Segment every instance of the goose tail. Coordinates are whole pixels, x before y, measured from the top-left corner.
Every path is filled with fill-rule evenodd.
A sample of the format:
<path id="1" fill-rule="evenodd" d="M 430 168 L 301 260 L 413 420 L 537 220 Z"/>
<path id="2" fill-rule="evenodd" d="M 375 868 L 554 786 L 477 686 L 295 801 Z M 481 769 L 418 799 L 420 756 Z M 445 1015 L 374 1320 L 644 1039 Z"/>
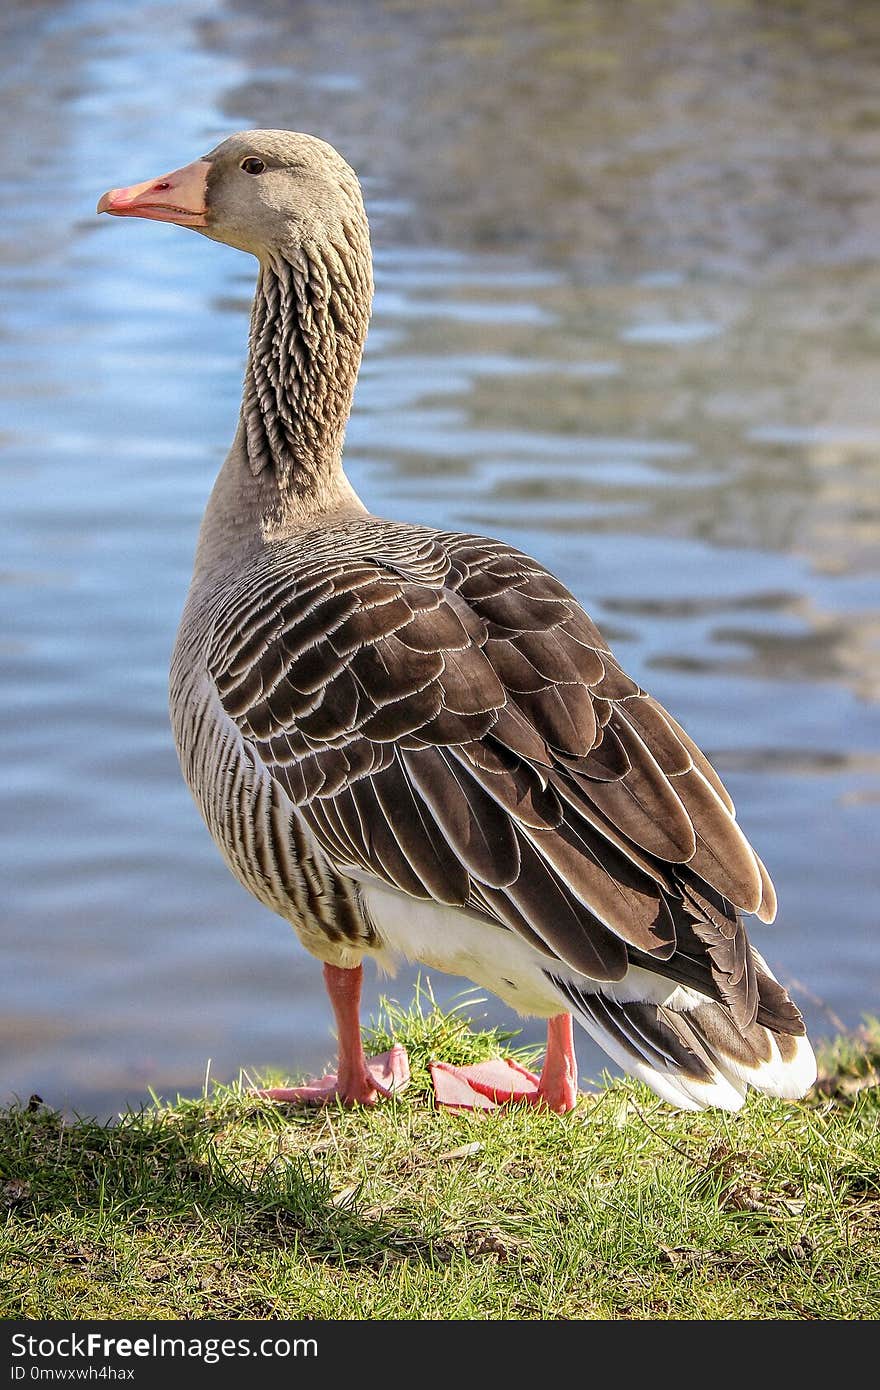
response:
<path id="1" fill-rule="evenodd" d="M 695 1110 L 717 1107 L 736 1112 L 743 1104 L 749 1087 L 767 1095 L 796 1101 L 809 1091 L 817 1076 L 816 1060 L 800 1014 L 757 952 L 753 952 L 760 995 L 755 1021 L 744 1026 L 734 1022 L 728 1006 L 690 990 L 675 992 L 666 1003 L 647 999 L 618 1000 L 609 993 L 587 993 L 566 980 L 555 979 L 576 1020 L 623 1069 L 646 1083 L 660 1097 L 680 1109 Z"/>

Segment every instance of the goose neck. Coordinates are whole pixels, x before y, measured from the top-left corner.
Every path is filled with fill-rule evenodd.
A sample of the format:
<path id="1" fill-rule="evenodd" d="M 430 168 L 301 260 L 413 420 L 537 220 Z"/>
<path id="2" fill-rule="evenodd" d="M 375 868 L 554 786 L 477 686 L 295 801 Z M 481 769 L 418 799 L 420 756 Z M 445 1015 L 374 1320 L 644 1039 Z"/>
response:
<path id="1" fill-rule="evenodd" d="M 293 246 L 262 260 L 252 311 L 241 420 L 251 474 L 276 490 L 278 519 L 324 511 L 341 484 L 343 439 L 350 411 L 369 318 L 372 288 L 369 258 L 354 236 L 341 236 L 340 244 L 311 242 Z"/>

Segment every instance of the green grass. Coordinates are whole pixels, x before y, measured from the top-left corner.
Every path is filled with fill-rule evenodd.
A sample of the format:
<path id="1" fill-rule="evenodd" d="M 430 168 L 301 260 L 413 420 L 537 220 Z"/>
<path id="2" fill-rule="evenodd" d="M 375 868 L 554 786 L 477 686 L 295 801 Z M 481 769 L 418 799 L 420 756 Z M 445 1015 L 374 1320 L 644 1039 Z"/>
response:
<path id="1" fill-rule="evenodd" d="M 443 1014 L 422 994 L 408 1012 L 386 1004 L 371 1041 L 380 1048 L 394 1035 L 410 1050 L 414 1081 L 404 1096 L 367 1111 L 285 1109 L 255 1098 L 245 1085 L 215 1086 L 199 1098 L 151 1104 L 108 1127 L 84 1118 L 70 1121 L 36 1103 L 0 1111 L 0 1316 L 6 1318 L 389 1319 L 874 1319 L 880 1283 L 880 1022 L 828 1048 L 820 1084 L 809 1100 L 791 1106 L 754 1096 L 739 1115 L 675 1113 L 638 1084 L 610 1080 L 562 1119 L 521 1107 L 473 1116 L 432 1109 L 426 1063 L 433 1057 L 465 1063 L 511 1049 L 511 1035 L 471 1031 L 462 1013 Z"/>

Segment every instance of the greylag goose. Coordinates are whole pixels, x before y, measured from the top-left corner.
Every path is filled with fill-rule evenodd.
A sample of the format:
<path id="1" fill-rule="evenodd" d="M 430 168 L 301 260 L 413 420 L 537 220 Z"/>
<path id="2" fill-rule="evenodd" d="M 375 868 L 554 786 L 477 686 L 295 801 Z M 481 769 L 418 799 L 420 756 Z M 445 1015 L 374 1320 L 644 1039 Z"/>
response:
<path id="1" fill-rule="evenodd" d="M 275 1100 L 371 1104 L 405 1084 L 409 1067 L 402 1047 L 368 1060 L 361 1039 L 359 1004 L 364 957 L 390 969 L 401 958 L 469 978 L 525 1015 L 548 1019 L 546 1058 L 539 1077 L 504 1059 L 472 1068 L 434 1067 L 437 1103 L 473 1109 L 519 1099 L 567 1113 L 578 1100 L 573 1018 L 622 1066 L 678 1108 L 740 1107 L 749 1086 L 778 1097 L 800 1098 L 815 1080 L 815 1062 L 800 1013 L 747 937 L 744 914 L 772 921 L 776 905 L 770 877 L 737 824 L 732 800 L 708 760 L 670 714 L 626 675 L 576 598 L 537 560 L 498 540 L 371 516 L 344 474 L 341 451 L 372 305 L 370 236 L 358 179 L 334 147 L 307 134 L 255 129 L 232 135 L 201 159 L 163 177 L 105 193 L 97 211 L 179 224 L 254 255 L 259 266 L 239 424 L 206 508 L 172 662 L 169 708 L 183 775 L 231 872 L 264 904 L 292 924 L 305 948 L 320 961 L 337 1025 L 338 1071 L 311 1084 L 262 1092 Z"/>

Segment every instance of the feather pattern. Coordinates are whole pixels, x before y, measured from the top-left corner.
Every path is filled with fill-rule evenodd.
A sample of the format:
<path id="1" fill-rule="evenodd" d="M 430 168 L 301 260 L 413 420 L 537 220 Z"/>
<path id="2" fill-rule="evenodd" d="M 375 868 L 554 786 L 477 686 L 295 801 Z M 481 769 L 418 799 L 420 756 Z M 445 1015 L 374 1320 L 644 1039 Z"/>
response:
<path id="1" fill-rule="evenodd" d="M 184 743 L 210 741 L 215 751 L 202 757 L 199 795 L 236 871 L 264 901 L 310 923 L 310 946 L 331 917 L 330 946 L 361 950 L 372 929 L 350 888 L 348 914 L 333 915 L 331 894 L 345 877 L 487 917 L 593 982 L 621 980 L 634 963 L 721 1002 L 741 1029 L 753 1025 L 762 1006 L 741 914 L 769 900 L 769 878 L 736 823 L 720 780 L 672 718 L 625 674 L 574 597 L 535 560 L 496 540 L 365 518 L 304 532 L 269 546 L 213 598 L 209 617 L 197 616 L 203 650 L 179 664 L 180 671 L 202 670 L 207 711 L 198 740 L 182 729 Z M 277 827 L 285 812 L 309 867 L 277 844 Z M 215 755 L 219 729 L 224 756 Z"/>

